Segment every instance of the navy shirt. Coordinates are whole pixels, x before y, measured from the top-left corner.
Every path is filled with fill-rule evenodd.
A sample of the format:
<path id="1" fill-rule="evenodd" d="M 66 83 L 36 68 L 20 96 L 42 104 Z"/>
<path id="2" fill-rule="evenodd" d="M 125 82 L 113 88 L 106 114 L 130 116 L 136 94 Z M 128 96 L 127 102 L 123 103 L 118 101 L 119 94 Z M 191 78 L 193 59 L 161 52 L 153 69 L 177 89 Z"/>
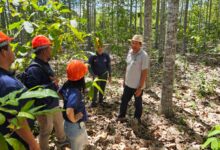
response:
<path id="1" fill-rule="evenodd" d="M 78 121 L 79 122 L 83 121 L 87 121 L 88 120 L 88 116 L 86 110 L 85 105 L 83 101 L 83 97 L 81 93 L 78 89 L 71 87 L 65 87 L 63 86 L 59 91 L 59 93 L 63 96 L 64 104 L 64 109 L 71 108 L 75 109 L 74 110 L 74 114 L 76 114 L 80 112 L 84 113 L 83 114 L 83 118 Z M 66 111 L 64 111 L 63 114 L 64 119 L 67 121 L 71 122 L 73 122 L 69 120 L 66 114 Z"/>
<path id="2" fill-rule="evenodd" d="M 50 63 L 45 62 L 40 59 L 36 58 L 37 59 L 32 60 L 36 63 L 40 64 L 41 67 L 37 66 L 31 66 L 26 69 L 26 73 L 27 75 L 26 79 L 25 84 L 27 87 L 28 88 L 30 88 L 41 85 L 42 86 L 45 88 L 48 88 L 52 90 L 57 91 L 58 87 L 51 81 L 50 77 L 54 77 L 54 73 L 49 64 Z M 57 98 L 47 97 L 49 98 L 40 99 L 36 100 L 35 103 L 36 106 L 42 105 L 46 104 L 45 109 L 50 109 L 58 106 L 59 104 L 59 102 Z"/>
<path id="3" fill-rule="evenodd" d="M 14 91 L 21 90 L 19 89 L 25 88 L 24 86 L 20 81 L 15 78 L 14 77 L 12 73 L 5 70 L 1 68 L 0 69 L 0 97 L 3 97 L 10 93 Z M 0 111 L 6 118 L 7 119 L 4 124 L 0 126 L 0 132 L 4 135 L 8 133 L 10 133 L 10 129 L 6 127 L 10 124 L 9 123 L 8 120 L 14 118 L 15 116 L 11 114 L 4 112 Z M 8 105 L 4 106 L 4 108 L 13 109 L 19 111 L 24 105 L 26 101 L 24 100 L 20 101 L 19 102 L 19 106 L 14 106 Z M 15 132 L 10 136 L 17 139 L 23 143 L 24 145 L 25 143 Z"/>
<path id="4" fill-rule="evenodd" d="M 100 76 L 107 72 L 109 72 L 109 76 L 111 76 L 111 64 L 109 55 L 107 53 L 103 53 L 101 54 L 96 53 L 96 55 L 93 55 L 89 57 L 89 62 L 91 69 L 91 71 L 90 71 L 92 75 L 95 75 Z"/>

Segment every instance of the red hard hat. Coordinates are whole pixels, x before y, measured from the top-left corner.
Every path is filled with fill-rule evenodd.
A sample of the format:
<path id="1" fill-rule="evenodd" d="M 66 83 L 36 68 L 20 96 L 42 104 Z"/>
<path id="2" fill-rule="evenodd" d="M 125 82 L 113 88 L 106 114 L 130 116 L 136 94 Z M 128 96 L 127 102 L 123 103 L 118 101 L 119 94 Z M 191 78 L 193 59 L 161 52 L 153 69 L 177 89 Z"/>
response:
<path id="1" fill-rule="evenodd" d="M 50 39 L 43 35 L 38 35 L 34 37 L 32 41 L 32 47 L 33 49 L 44 46 L 50 46 L 51 45 L 51 41 L 49 40 Z"/>
<path id="2" fill-rule="evenodd" d="M 0 32 L 0 47 L 7 45 L 12 39 L 13 41 L 13 38 L 9 37 L 1 31 Z"/>
<path id="3" fill-rule="evenodd" d="M 73 60 L 67 65 L 66 72 L 67 72 L 67 76 L 68 80 L 75 81 L 79 80 L 84 77 L 87 72 L 88 72 L 88 68 L 87 65 L 85 65 L 82 61 L 78 60 Z"/>

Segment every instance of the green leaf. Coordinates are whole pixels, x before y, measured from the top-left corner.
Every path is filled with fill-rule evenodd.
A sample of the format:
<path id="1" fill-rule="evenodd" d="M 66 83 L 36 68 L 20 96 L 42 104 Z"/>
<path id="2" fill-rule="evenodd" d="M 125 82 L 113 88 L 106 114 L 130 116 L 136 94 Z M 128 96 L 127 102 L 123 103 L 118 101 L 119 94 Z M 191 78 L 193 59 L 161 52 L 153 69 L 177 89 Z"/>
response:
<path id="1" fill-rule="evenodd" d="M 27 91 L 22 94 L 18 99 L 18 100 L 25 99 L 41 98 L 50 97 L 59 98 L 56 92 L 52 90 L 48 89 L 39 89 L 35 91 Z"/>
<path id="2" fill-rule="evenodd" d="M 0 125 L 4 124 L 4 123 L 6 120 L 5 116 L 1 113 L 0 114 Z"/>
<path id="3" fill-rule="evenodd" d="M 214 136 L 220 134 L 220 130 L 213 130 L 215 131 L 211 131 L 208 135 L 208 137 Z"/>
<path id="4" fill-rule="evenodd" d="M 211 143 L 211 149 L 214 150 L 218 150 L 218 139 L 216 137 Z"/>
<path id="5" fill-rule="evenodd" d="M 0 13 L 4 12 L 3 11 L 3 7 L 0 7 Z"/>
<path id="6" fill-rule="evenodd" d="M 34 120 L 35 118 L 33 115 L 27 112 L 19 112 L 17 116 L 18 117 L 22 117 L 32 119 Z"/>
<path id="7" fill-rule="evenodd" d="M 104 93 L 100 86 L 95 82 L 93 82 L 93 86 L 96 88 L 104 95 Z"/>
<path id="8" fill-rule="evenodd" d="M 17 114 L 17 111 L 15 110 L 6 109 L 6 108 L 0 106 L 0 111 L 6 112 L 14 115 Z"/>
<path id="9" fill-rule="evenodd" d="M 21 109 L 21 111 L 26 111 L 30 109 L 32 107 L 30 106 L 34 106 L 33 105 L 35 101 L 36 100 L 31 100 L 33 101 L 28 101 Z"/>
<path id="10" fill-rule="evenodd" d="M 35 112 L 37 113 L 34 113 L 35 116 L 42 115 L 56 113 L 54 112 L 66 111 L 64 109 L 58 108 L 54 108 L 52 109 L 46 110 Z"/>
<path id="11" fill-rule="evenodd" d="M 208 138 L 205 143 L 201 146 L 203 150 L 204 149 L 207 148 L 210 143 L 216 139 L 215 137 L 211 137 L 213 138 Z"/>
<path id="12" fill-rule="evenodd" d="M 68 9 L 63 9 L 59 11 L 62 13 L 68 13 L 72 12 Z"/>
<path id="13" fill-rule="evenodd" d="M 20 20 L 22 21 L 16 22 L 14 23 L 9 25 L 9 30 L 12 30 L 16 28 L 19 28 L 20 26 L 23 22 L 23 20 Z"/>
<path id="14" fill-rule="evenodd" d="M 0 132 L 0 145 L 2 150 L 8 150 L 8 146 L 4 137 Z"/>
<path id="15" fill-rule="evenodd" d="M 216 125 L 214 128 L 217 130 L 220 130 L 220 125 Z"/>
<path id="16" fill-rule="evenodd" d="M 24 146 L 21 142 L 14 138 L 8 138 L 10 139 L 6 139 L 8 143 L 12 146 L 14 150 L 26 150 Z"/>
<path id="17" fill-rule="evenodd" d="M 47 105 L 40 105 L 42 106 L 38 106 L 33 108 L 27 111 L 32 114 L 33 114 L 37 111 L 46 106 Z"/>
<path id="18" fill-rule="evenodd" d="M 0 102 L 5 105 L 6 101 L 9 100 L 15 101 L 15 99 L 16 95 L 21 93 L 23 90 L 22 88 L 21 90 L 15 91 L 12 92 L 1 98 L 0 97 Z"/>
<path id="19" fill-rule="evenodd" d="M 25 21 L 23 24 L 24 28 L 26 32 L 31 34 L 32 32 L 33 34 L 34 29 L 32 23 L 28 22 L 30 21 Z"/>

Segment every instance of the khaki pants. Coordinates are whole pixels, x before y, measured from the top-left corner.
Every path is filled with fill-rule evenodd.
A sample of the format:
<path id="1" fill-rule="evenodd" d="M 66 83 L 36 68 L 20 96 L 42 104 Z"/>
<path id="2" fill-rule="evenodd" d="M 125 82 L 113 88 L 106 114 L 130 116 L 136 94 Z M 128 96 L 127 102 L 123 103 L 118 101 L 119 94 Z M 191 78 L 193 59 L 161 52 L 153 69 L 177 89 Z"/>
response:
<path id="1" fill-rule="evenodd" d="M 37 117 L 37 121 L 38 121 L 40 127 L 40 131 L 39 138 L 40 146 L 41 150 L 49 150 L 49 139 L 51 132 L 52 134 L 53 126 L 55 129 L 55 136 L 57 137 L 58 141 L 58 142 L 62 142 L 66 140 L 66 137 L 64 131 L 64 122 L 63 117 L 61 112 L 56 112 L 52 114 L 41 115 Z"/>

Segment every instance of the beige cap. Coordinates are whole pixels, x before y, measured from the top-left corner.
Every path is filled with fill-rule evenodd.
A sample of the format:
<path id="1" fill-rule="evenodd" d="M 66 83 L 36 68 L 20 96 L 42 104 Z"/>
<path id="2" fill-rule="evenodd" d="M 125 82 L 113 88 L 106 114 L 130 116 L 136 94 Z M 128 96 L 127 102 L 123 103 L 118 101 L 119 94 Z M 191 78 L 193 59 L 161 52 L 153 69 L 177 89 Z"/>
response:
<path id="1" fill-rule="evenodd" d="M 132 39 L 130 40 L 133 41 L 137 41 L 143 43 L 143 39 L 142 35 L 134 35 Z"/>

